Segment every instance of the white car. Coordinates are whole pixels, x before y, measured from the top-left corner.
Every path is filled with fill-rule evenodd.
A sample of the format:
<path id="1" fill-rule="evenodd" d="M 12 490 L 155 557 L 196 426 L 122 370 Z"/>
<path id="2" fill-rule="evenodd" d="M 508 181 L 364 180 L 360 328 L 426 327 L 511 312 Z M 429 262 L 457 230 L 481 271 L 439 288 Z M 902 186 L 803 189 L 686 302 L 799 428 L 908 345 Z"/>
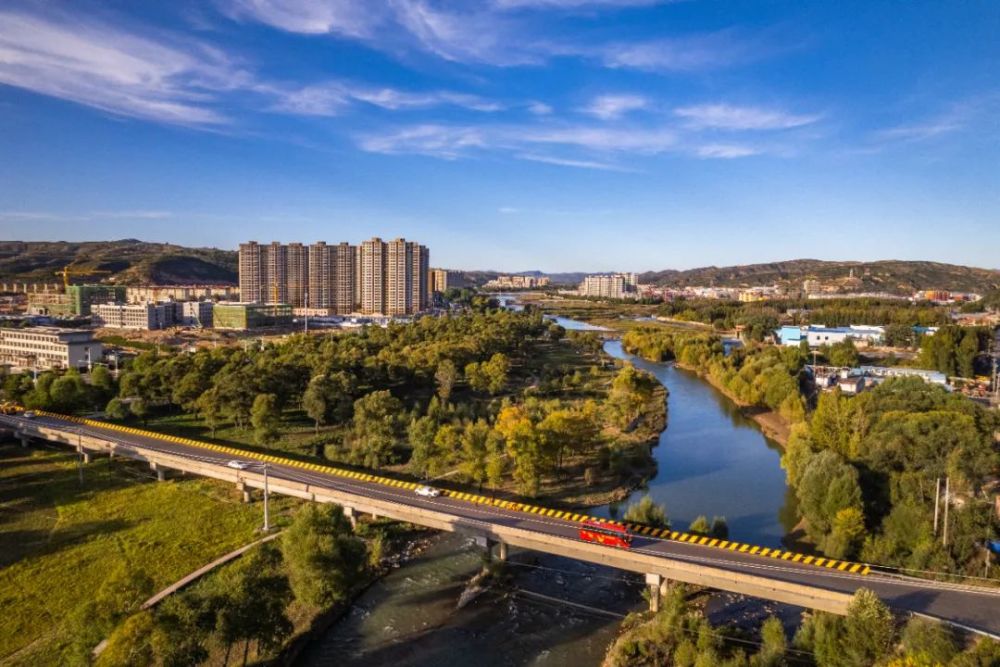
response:
<path id="1" fill-rule="evenodd" d="M 250 464 L 246 462 L 238 460 L 230 460 L 226 465 L 230 468 L 238 470 L 244 470 L 250 467 Z"/>
<path id="2" fill-rule="evenodd" d="M 33 419 L 36 417 L 36 413 L 32 411 L 24 411 L 21 416 L 25 419 Z"/>
<path id="3" fill-rule="evenodd" d="M 439 490 L 429 486 L 420 486 L 415 490 L 415 494 L 426 497 L 433 498 L 440 496 L 441 492 Z"/>

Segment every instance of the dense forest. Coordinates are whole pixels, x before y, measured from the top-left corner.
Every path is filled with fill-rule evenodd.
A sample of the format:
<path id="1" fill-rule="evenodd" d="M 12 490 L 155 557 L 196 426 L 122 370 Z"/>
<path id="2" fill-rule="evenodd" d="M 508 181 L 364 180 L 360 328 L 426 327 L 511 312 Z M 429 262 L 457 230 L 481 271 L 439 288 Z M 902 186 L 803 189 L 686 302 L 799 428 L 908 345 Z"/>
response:
<path id="1" fill-rule="evenodd" d="M 467 482 L 499 488 L 512 479 L 518 493 L 530 496 L 568 486 L 580 488 L 613 484 L 649 462 L 648 447 L 665 424 L 664 389 L 653 377 L 628 365 L 617 369 L 593 335 L 570 334 L 536 314 L 492 311 L 366 329 L 358 334 L 319 336 L 294 335 L 278 343 L 183 352 L 145 352 L 130 362 L 116 383 L 104 367 L 97 367 L 88 379 L 73 371 L 62 374 L 43 373 L 35 384 L 29 374 L 9 376 L 2 385 L 5 396 L 31 407 L 69 412 L 104 408 L 109 419 L 159 423 L 175 415 L 188 415 L 207 436 L 224 429 L 252 439 L 252 444 L 376 469 L 392 467 L 426 479 L 456 470 Z M 314 435 L 300 446 L 289 446 L 283 438 L 286 427 L 307 420 Z"/>

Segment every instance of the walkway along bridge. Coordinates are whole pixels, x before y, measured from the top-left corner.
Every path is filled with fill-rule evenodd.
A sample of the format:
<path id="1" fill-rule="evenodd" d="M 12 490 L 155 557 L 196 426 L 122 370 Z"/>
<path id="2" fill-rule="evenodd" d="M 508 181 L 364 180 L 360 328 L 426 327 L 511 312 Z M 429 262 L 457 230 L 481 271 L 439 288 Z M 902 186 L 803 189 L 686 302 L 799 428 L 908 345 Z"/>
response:
<path id="1" fill-rule="evenodd" d="M 926 580 L 871 570 L 868 566 L 625 523 L 634 534 L 631 550 L 614 549 L 578 539 L 579 524 L 590 516 L 450 490 L 433 499 L 416 495 L 416 483 L 320 464 L 242 450 L 94 420 L 38 411 L 34 419 L 18 414 L 0 415 L 0 428 L 8 429 L 27 447 L 33 438 L 75 447 L 86 463 L 95 452 L 145 461 L 161 480 L 168 469 L 232 482 L 247 495 L 249 488 L 264 488 L 264 475 L 259 466 L 240 470 L 226 464 L 235 459 L 267 464 L 269 491 L 313 501 L 336 503 L 352 518 L 359 512 L 472 536 L 489 549 L 497 547 L 500 559 L 506 558 L 508 545 L 550 553 L 643 574 L 651 591 L 651 608 L 656 609 L 667 580 L 679 581 L 844 615 L 853 593 L 863 587 L 873 590 L 895 610 L 935 618 L 967 630 L 1000 639 L 1000 589 Z"/>

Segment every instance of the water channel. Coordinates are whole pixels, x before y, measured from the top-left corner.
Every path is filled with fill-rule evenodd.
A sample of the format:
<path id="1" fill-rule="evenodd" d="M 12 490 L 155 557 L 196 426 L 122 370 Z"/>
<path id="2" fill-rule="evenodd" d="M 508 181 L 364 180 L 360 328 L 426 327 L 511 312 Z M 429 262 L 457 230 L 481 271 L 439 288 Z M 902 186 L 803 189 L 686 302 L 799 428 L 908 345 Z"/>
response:
<path id="1" fill-rule="evenodd" d="M 617 630 L 619 617 L 643 605 L 636 579 L 614 570 L 552 556 L 521 552 L 512 554 L 514 585 L 520 592 L 510 596 L 487 592 L 460 610 L 455 605 L 468 581 L 481 565 L 481 551 L 459 535 L 444 535 L 419 557 L 375 583 L 358 600 L 349 613 L 306 651 L 298 664 L 310 666 L 327 665 L 342 667 L 391 664 L 395 667 L 475 665 L 479 667 L 532 665 L 574 666 L 599 665 Z M 647 493 L 666 506 L 674 527 L 685 528 L 697 515 L 726 516 L 732 539 L 777 547 L 794 522 L 794 508 L 779 465 L 780 450 L 729 399 L 692 373 L 667 364 L 650 363 L 623 352 L 620 341 L 606 341 L 605 351 L 652 373 L 669 388 L 668 425 L 652 452 L 658 463 L 658 474 L 634 497 Z M 603 614 L 541 598 L 537 594 L 603 610 Z M 595 515 L 616 516 L 622 506 L 593 508 Z M 591 329 L 586 323 L 556 318 L 567 329 Z"/>

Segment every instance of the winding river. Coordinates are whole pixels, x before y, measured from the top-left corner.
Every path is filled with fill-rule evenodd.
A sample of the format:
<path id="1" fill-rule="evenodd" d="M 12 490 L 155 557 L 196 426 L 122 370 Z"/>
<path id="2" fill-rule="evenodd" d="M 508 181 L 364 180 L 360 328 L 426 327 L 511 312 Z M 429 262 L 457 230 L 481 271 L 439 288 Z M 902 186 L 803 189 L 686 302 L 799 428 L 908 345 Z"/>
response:
<path id="1" fill-rule="evenodd" d="M 475 665 L 479 667 L 534 665 L 572 666 L 599 665 L 623 615 L 643 605 L 638 584 L 618 571 L 542 554 L 513 552 L 511 570 L 518 593 L 509 597 L 487 592 L 459 610 L 455 606 L 466 584 L 481 565 L 480 550 L 458 536 L 449 534 L 438 538 L 424 554 L 375 583 L 360 597 L 349 614 L 306 650 L 298 664 L 346 667 L 387 664 L 396 667 Z M 674 527 L 685 528 L 697 515 L 726 516 L 732 539 L 777 547 L 794 522 L 794 504 L 779 465 L 780 451 L 728 398 L 694 374 L 667 364 L 646 362 L 622 351 L 620 341 L 607 341 L 605 351 L 650 372 L 669 388 L 667 427 L 653 451 L 659 471 L 634 497 L 647 493 L 666 506 Z M 616 517 L 623 509 L 622 504 L 593 508 L 593 513 Z M 585 323 L 556 318 L 567 329 L 592 329 Z M 573 606 L 539 596 L 570 602 Z"/>

